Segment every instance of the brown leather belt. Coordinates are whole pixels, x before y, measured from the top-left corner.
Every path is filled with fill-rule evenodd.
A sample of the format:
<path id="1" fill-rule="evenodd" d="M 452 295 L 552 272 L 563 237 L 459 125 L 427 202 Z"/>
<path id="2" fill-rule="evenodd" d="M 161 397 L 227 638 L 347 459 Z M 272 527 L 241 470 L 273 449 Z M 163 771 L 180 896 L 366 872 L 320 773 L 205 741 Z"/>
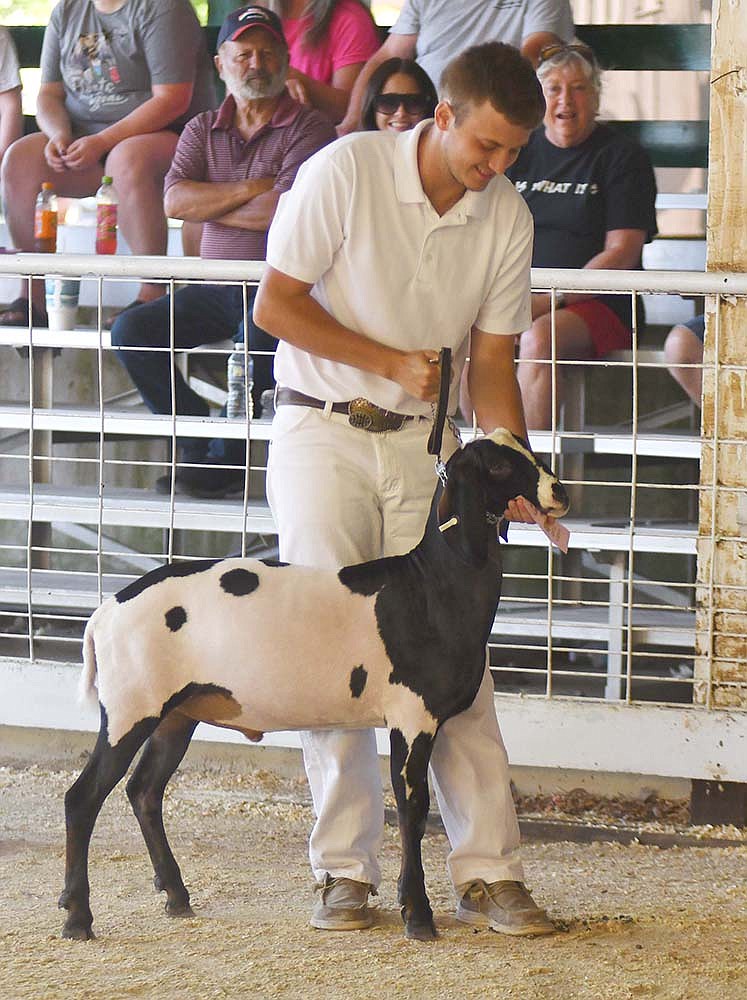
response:
<path id="1" fill-rule="evenodd" d="M 382 433 L 388 431 L 396 431 L 402 428 L 406 422 L 417 418 L 381 408 L 361 396 L 348 402 L 336 402 L 331 404 L 331 412 L 346 415 L 351 426 L 373 433 Z M 280 387 L 276 390 L 275 406 L 290 405 L 303 406 L 320 409 L 325 409 L 328 405 L 325 401 L 307 395 L 287 387 Z"/>

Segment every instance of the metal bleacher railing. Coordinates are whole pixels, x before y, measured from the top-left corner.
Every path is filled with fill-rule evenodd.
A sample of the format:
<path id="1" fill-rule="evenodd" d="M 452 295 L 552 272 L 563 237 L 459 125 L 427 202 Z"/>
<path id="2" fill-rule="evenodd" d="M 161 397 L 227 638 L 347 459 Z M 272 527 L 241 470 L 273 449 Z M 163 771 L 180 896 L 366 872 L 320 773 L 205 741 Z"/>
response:
<path id="1" fill-rule="evenodd" d="M 257 283 L 262 263 L 73 255 L 10 255 L 0 258 L 0 274 L 29 278 L 47 273 L 76 276 L 96 287 L 90 326 L 61 331 L 27 327 L 0 329 L 5 360 L 0 402 L 0 657 L 77 661 L 83 622 L 99 601 L 142 572 L 170 559 L 272 551 L 274 527 L 264 496 L 264 471 L 271 428 L 269 419 L 248 422 L 147 413 L 113 355 L 103 321 L 108 293 L 113 283 L 140 278 L 163 280 L 171 291 L 183 281 Z M 549 361 L 585 383 L 586 412 L 563 416 L 551 430 L 531 435 L 534 448 L 562 466 L 576 456 L 576 507 L 567 521 L 573 533 L 569 557 L 558 556 L 534 527 L 513 525 L 509 534 L 504 592 L 491 645 L 491 658 L 498 690 L 551 697 L 570 695 L 629 702 L 691 703 L 695 624 L 695 563 L 699 491 L 718 492 L 718 484 L 700 476 L 701 439 L 696 414 L 672 427 L 645 420 L 669 398 L 682 398 L 666 370 L 658 345 L 641 330 L 632 350 L 605 360 L 571 365 Z M 180 436 L 249 438 L 249 473 L 242 497 L 210 501 L 153 492 L 152 481 L 173 463 L 175 440 Z M 745 275 L 680 272 L 607 272 L 535 270 L 532 284 L 538 289 L 608 291 L 630 295 L 706 295 L 718 314 L 720 296 L 747 294 Z M 204 384 L 219 383 L 211 397 L 220 400 L 220 379 L 231 344 L 177 353 L 176 364 L 212 363 L 212 374 L 199 376 Z"/>

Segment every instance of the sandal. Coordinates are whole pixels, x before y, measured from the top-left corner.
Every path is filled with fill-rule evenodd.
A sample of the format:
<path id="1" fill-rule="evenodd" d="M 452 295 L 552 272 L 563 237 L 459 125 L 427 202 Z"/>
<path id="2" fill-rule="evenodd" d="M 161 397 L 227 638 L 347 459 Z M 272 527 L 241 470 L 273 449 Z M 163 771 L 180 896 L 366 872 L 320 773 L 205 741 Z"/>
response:
<path id="1" fill-rule="evenodd" d="M 21 327 L 28 326 L 29 318 L 29 304 L 27 298 L 19 297 L 12 302 L 0 312 L 0 326 L 7 327 Z M 31 311 L 32 326 L 48 328 L 48 315 L 32 304 Z"/>

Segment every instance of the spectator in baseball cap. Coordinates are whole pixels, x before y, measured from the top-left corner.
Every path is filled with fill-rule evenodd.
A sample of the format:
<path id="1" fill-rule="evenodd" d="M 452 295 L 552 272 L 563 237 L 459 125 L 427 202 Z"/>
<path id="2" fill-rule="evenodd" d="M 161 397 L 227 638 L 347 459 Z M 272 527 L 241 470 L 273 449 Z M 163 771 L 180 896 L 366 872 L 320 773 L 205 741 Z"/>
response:
<path id="1" fill-rule="evenodd" d="M 287 44 L 280 19 L 276 14 L 261 5 L 250 5 L 238 9 L 232 12 L 225 18 L 218 35 L 216 48 L 219 49 L 224 42 L 237 40 L 246 31 L 255 27 L 261 27 L 265 29 L 287 48 Z"/>

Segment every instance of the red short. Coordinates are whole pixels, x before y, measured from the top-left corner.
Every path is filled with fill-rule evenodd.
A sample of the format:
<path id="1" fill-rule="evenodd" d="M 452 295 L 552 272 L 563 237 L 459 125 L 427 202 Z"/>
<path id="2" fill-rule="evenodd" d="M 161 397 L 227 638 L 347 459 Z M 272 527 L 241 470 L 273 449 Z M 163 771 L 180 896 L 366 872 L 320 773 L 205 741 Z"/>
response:
<path id="1" fill-rule="evenodd" d="M 596 299 L 591 299 L 567 304 L 564 308 L 573 313 L 583 320 L 589 331 L 591 337 L 596 358 L 602 358 L 611 351 L 631 349 L 632 343 L 632 332 L 612 310 L 605 304 Z"/>

